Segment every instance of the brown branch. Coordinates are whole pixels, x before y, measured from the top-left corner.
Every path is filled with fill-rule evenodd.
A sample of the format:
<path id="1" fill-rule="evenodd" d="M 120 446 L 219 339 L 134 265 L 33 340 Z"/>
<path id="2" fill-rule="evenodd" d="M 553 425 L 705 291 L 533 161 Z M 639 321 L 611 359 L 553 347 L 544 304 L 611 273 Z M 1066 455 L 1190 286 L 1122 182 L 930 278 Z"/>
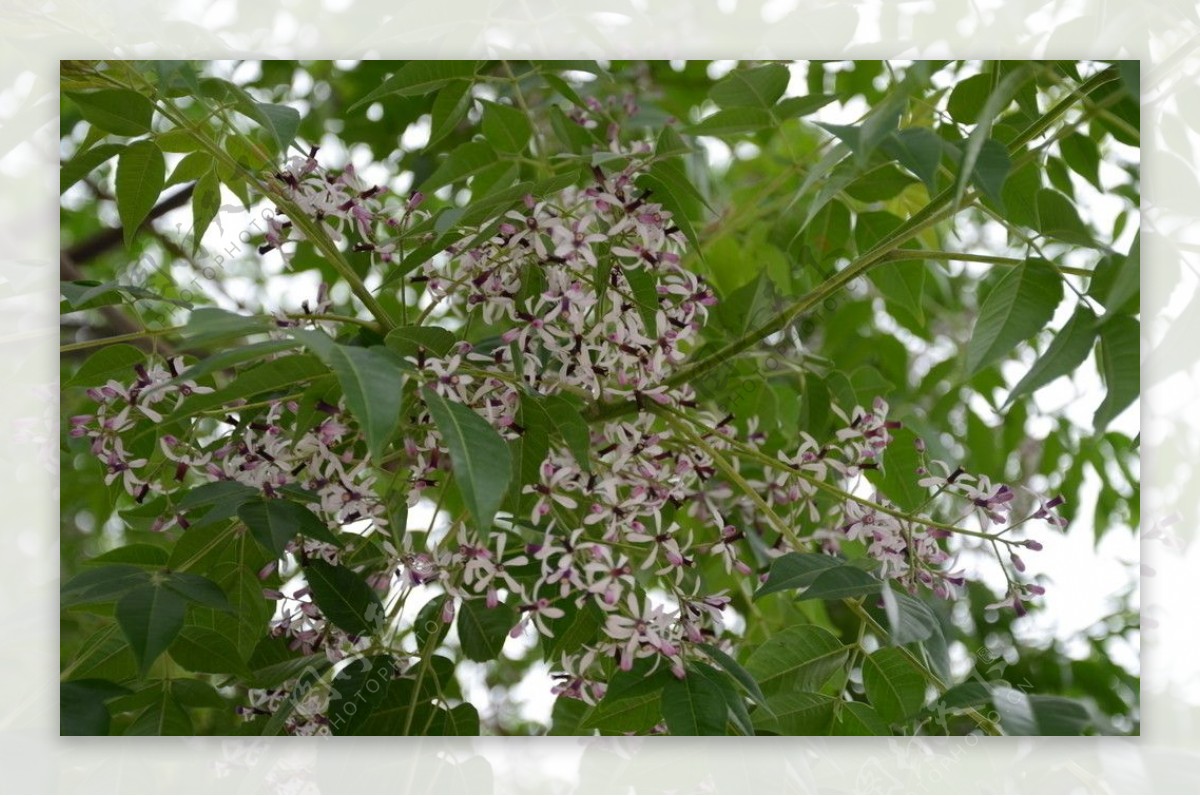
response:
<path id="1" fill-rule="evenodd" d="M 123 227 L 107 229 L 69 248 L 65 254 L 73 264 L 82 264 L 92 260 L 120 245 L 123 239 Z M 141 226 L 146 226 L 166 213 L 182 206 L 191 198 L 194 186 L 190 185 L 168 197 L 153 208 Z"/>

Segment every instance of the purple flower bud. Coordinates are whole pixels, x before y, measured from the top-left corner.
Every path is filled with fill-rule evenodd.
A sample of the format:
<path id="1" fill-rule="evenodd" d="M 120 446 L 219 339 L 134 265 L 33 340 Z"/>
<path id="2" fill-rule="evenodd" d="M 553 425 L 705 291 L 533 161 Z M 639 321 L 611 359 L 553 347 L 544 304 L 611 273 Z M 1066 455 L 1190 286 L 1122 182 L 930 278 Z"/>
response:
<path id="1" fill-rule="evenodd" d="M 925 453 L 926 449 L 926 445 L 923 438 L 917 437 L 914 441 L 915 449 L 920 453 Z"/>
<path id="2" fill-rule="evenodd" d="M 1022 559 L 1016 554 L 1010 554 L 1010 558 L 1015 568 L 1020 572 L 1025 572 L 1025 565 Z"/>
<path id="3" fill-rule="evenodd" d="M 1026 540 L 1024 543 L 1025 547 L 1033 551 L 1039 551 L 1043 549 L 1043 545 L 1039 542 L 1035 540 Z"/>

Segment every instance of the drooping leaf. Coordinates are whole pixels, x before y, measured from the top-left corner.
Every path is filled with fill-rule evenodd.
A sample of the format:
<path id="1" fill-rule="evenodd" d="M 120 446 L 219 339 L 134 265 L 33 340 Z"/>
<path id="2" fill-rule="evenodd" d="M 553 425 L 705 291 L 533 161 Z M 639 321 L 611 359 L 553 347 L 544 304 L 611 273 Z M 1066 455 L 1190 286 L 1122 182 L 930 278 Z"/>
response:
<path id="1" fill-rule="evenodd" d="M 60 175 L 60 194 L 64 192 L 104 163 L 124 150 L 125 146 L 121 144 L 100 144 L 76 154 L 69 162 L 62 164 Z"/>
<path id="2" fill-rule="evenodd" d="M 427 148 L 434 146 L 454 131 L 467 115 L 472 104 L 471 83 L 466 80 L 456 80 L 442 87 L 436 95 L 431 111 L 431 130 Z"/>
<path id="3" fill-rule="evenodd" d="M 771 637 L 751 653 L 746 662 L 746 669 L 768 697 L 779 691 L 816 690 L 837 670 L 844 664 L 848 653 L 848 648 L 826 630 L 815 625 L 803 625 L 783 629 Z"/>
<path id="4" fill-rule="evenodd" d="M 1031 77 L 1032 67 L 1023 67 L 1007 73 L 989 94 L 978 114 L 975 126 L 968 138 L 959 165 L 959 169 L 955 182 L 952 206 L 958 207 L 969 182 L 975 176 L 977 163 L 985 144 L 990 138 L 993 121 L 1012 101 L 1020 87 Z"/>
<path id="5" fill-rule="evenodd" d="M 440 61 L 436 60 L 416 60 L 408 62 L 376 88 L 350 106 L 347 110 L 352 111 L 363 105 L 389 95 L 410 96 L 426 94 L 451 82 L 473 78 L 478 68 L 478 62 L 461 60 Z"/>
<path id="6" fill-rule="evenodd" d="M 519 620 L 516 609 L 502 601 L 493 608 L 488 608 L 484 599 L 463 600 L 459 609 L 457 619 L 457 627 L 464 654 L 470 660 L 481 662 L 495 660 L 499 655 L 509 633 Z"/>
<path id="7" fill-rule="evenodd" d="M 679 736 L 724 735 L 729 711 L 724 694 L 717 686 L 708 679 L 690 670 L 683 679 L 671 678 L 664 687 L 661 694 L 663 719 L 672 735 Z"/>
<path id="8" fill-rule="evenodd" d="M 192 200 L 193 224 L 192 232 L 193 236 L 192 249 L 194 255 L 198 252 L 204 234 L 219 211 L 221 199 L 220 190 L 220 182 L 215 170 L 211 170 L 202 175 L 198 180 L 194 188 Z"/>
<path id="9" fill-rule="evenodd" d="M 343 391 L 347 408 L 359 425 L 365 437 L 372 458 L 377 461 L 381 459 L 397 425 L 401 408 L 406 364 L 385 349 L 367 348 L 335 344 L 324 333 L 299 330 L 291 331 L 334 372 Z"/>
<path id="10" fill-rule="evenodd" d="M 161 654 L 167 649 L 183 627 L 187 603 L 185 599 L 172 590 L 160 585 L 144 585 L 136 588 L 124 595 L 117 604 L 115 616 L 137 659 L 140 671 L 143 676 Z"/>
<path id="11" fill-rule="evenodd" d="M 836 599 L 865 596 L 879 591 L 881 587 L 881 580 L 854 566 L 840 566 L 822 571 L 797 598 L 798 600 L 821 599 Z"/>
<path id="12" fill-rule="evenodd" d="M 770 711 L 756 711 L 753 716 L 755 728 L 779 735 L 797 736 L 824 735 L 828 733 L 832 725 L 835 700 L 827 695 L 805 691 L 795 691 L 776 694 L 770 697 L 769 705 Z"/>
<path id="13" fill-rule="evenodd" d="M 1036 200 L 1039 223 L 1038 230 L 1044 234 L 1067 242 L 1083 246 L 1094 247 L 1095 243 L 1091 233 L 1081 219 L 1075 207 L 1069 199 L 1061 193 L 1049 188 L 1044 188 L 1038 191 Z"/>
<path id="14" fill-rule="evenodd" d="M 314 540 L 340 546 L 341 542 L 325 523 L 304 506 L 285 500 L 267 500 L 252 500 L 241 505 L 238 510 L 238 516 L 250 530 L 256 541 L 275 558 L 283 554 L 285 546 L 299 534 Z"/>
<path id="15" fill-rule="evenodd" d="M 135 136 L 150 132 L 154 106 L 146 96 L 129 89 L 103 89 L 93 92 L 68 94 L 78 107 L 83 118 L 93 125 L 107 132 L 123 136 Z"/>
<path id="16" fill-rule="evenodd" d="M 780 64 L 769 64 L 763 66 L 733 70 L 713 86 L 709 93 L 709 97 L 722 108 L 746 107 L 768 109 L 773 106 L 786 90 L 790 77 L 787 67 Z"/>
<path id="17" fill-rule="evenodd" d="M 162 153 L 152 141 L 143 140 L 132 143 L 119 154 L 115 186 L 117 207 L 123 230 L 125 245 L 129 246 L 139 227 L 154 207 L 165 182 L 165 166 Z"/>
<path id="18" fill-rule="evenodd" d="M 89 736 L 108 735 L 111 716 L 105 703 L 109 700 L 122 695 L 130 693 L 128 689 L 110 681 L 99 679 L 80 679 L 60 683 L 60 736 Z"/>
<path id="19" fill-rule="evenodd" d="M 140 586 L 147 584 L 150 579 L 149 574 L 139 567 L 127 564 L 113 564 L 82 572 L 63 585 L 60 594 L 60 603 L 63 607 L 92 603 L 113 601 Z"/>
<path id="20" fill-rule="evenodd" d="M 929 607 L 919 599 L 903 592 L 894 590 L 886 585 L 882 593 L 883 602 L 889 628 L 889 643 L 900 646 L 930 638 L 939 628 L 938 620 Z"/>
<path id="21" fill-rule="evenodd" d="M 930 195 L 936 192 L 938 168 L 942 158 L 943 148 L 942 139 L 930 129 L 922 127 L 901 129 L 881 142 L 881 149 L 920 179 L 926 186 Z"/>
<path id="22" fill-rule="evenodd" d="M 524 112 L 514 107 L 493 102 L 484 102 L 481 124 L 485 139 L 499 151 L 508 153 L 519 154 L 528 146 L 533 133 L 532 124 Z"/>
<path id="23" fill-rule="evenodd" d="M 189 601 L 221 612 L 232 613 L 232 609 L 224 592 L 217 584 L 208 578 L 192 573 L 172 572 L 165 575 L 160 582 L 163 586 Z"/>
<path id="24" fill-rule="evenodd" d="M 1096 316 L 1086 304 L 1080 303 L 1072 317 L 1056 335 L 1046 350 L 1011 391 L 1005 405 L 1011 404 L 1016 398 L 1032 392 L 1062 376 L 1071 374 L 1082 364 L 1092 350 L 1097 335 Z"/>
<path id="25" fill-rule="evenodd" d="M 840 706 L 840 711 L 835 711 L 836 715 L 831 734 L 841 736 L 886 736 L 892 733 L 873 708 L 861 702 L 843 702 Z"/>
<path id="26" fill-rule="evenodd" d="M 844 565 L 841 560 L 831 556 L 815 554 L 788 553 L 773 560 L 767 579 L 755 594 L 755 599 L 780 591 L 808 588 L 821 572 Z"/>
<path id="27" fill-rule="evenodd" d="M 185 625 L 169 647 L 169 654 L 175 662 L 193 672 L 220 674 L 231 674 L 243 677 L 250 677 L 250 671 L 233 642 L 220 633 L 209 628 L 193 625 Z"/>
<path id="28" fill-rule="evenodd" d="M 422 388 L 422 397 L 451 455 L 451 463 L 458 487 L 477 527 L 482 531 L 489 529 L 507 490 L 512 476 L 512 460 L 508 447 L 496 431 L 481 417 L 468 407 L 444 398 L 429 388 Z"/>
<path id="29" fill-rule="evenodd" d="M 866 656 L 863 661 L 863 684 L 868 698 L 880 717 L 890 724 L 898 723 L 917 712 L 923 705 L 925 700 L 925 681 L 920 673 L 899 649 L 893 648 L 884 648 Z"/>
<path id="30" fill-rule="evenodd" d="M 1105 381 L 1106 395 L 1093 418 L 1093 427 L 1097 433 L 1103 433 L 1114 419 L 1137 398 L 1140 392 L 1140 324 L 1138 320 L 1129 316 L 1117 316 L 1102 325 L 1099 330 L 1100 350 L 1100 369 Z"/>
<path id="31" fill-rule="evenodd" d="M 471 141 L 461 145 L 450 153 L 420 187 L 422 193 L 432 193 L 447 185 L 465 180 L 496 164 L 497 158 L 495 150 L 487 143 L 480 141 Z"/>
<path id="32" fill-rule="evenodd" d="M 332 565 L 319 558 L 307 562 L 304 567 L 304 574 L 318 607 L 333 623 L 348 633 L 359 635 L 373 635 L 384 619 L 383 605 L 377 593 L 366 582 L 362 576 L 342 565 Z"/>
<path id="33" fill-rule="evenodd" d="M 967 373 L 973 375 L 1011 351 L 1020 343 L 1031 337 L 1049 323 L 1063 295 L 1062 280 L 1055 268 L 1044 260 L 1030 259 L 1022 266 L 1015 267 L 1005 275 L 984 300 L 971 338 L 967 345 Z"/>
<path id="34" fill-rule="evenodd" d="M 367 721 L 374 709 L 384 701 L 396 671 L 395 663 L 390 655 L 376 655 L 354 660 L 336 674 L 332 682 L 327 715 L 331 732 L 335 735 L 352 735 Z"/>
<path id="35" fill-rule="evenodd" d="M 686 132 L 695 135 L 722 137 L 732 137 L 772 127 L 776 124 L 775 119 L 768 109 L 740 107 L 719 110 L 687 128 Z"/>

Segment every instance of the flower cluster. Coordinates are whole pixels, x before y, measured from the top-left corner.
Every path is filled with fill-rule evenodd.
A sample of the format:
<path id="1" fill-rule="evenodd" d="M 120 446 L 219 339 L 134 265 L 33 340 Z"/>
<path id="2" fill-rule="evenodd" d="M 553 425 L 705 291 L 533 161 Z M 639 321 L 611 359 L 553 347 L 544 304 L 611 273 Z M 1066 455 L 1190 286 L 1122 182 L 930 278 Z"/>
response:
<path id="1" fill-rule="evenodd" d="M 948 538 L 960 531 L 1008 548 L 1016 573 L 1026 568 L 1014 549 L 1040 547 L 1009 532 L 1030 518 L 1061 525 L 1052 499 L 1014 523 L 1014 490 L 937 461 L 905 474 L 928 493 L 927 505 L 904 512 L 865 476 L 886 466 L 896 424 L 882 399 L 843 414 L 828 440 L 805 433 L 783 446 L 754 419 L 720 415 L 700 405 L 692 388 L 676 376 L 698 341 L 715 298 L 702 279 L 682 266 L 685 240 L 669 212 L 639 185 L 640 152 L 631 152 L 628 167 L 612 174 L 595 169 L 593 183 L 526 200 L 427 263 L 412 283 L 425 286 L 428 314 L 457 329 L 477 318 L 502 330 L 486 344 L 461 340 L 440 356 L 421 346 L 409 359 L 417 385 L 473 410 L 513 446 L 536 456 L 491 528 L 456 520 L 444 538 L 396 530 L 380 546 L 387 561 L 362 574 L 379 591 L 445 593 L 441 621 L 450 622 L 465 599 L 520 610 L 510 635 L 554 636 L 580 611 L 595 615 L 596 637 L 561 655 L 556 693 L 594 703 L 605 694 L 606 670 L 664 666 L 683 678 L 688 660 L 706 656 L 701 644 L 724 641 L 730 595 L 708 585 L 710 572 L 764 579 L 774 559 L 789 552 L 863 550 L 881 575 L 913 593 L 922 588 L 947 598 L 964 582 Z M 225 410 L 186 439 L 163 433 L 156 453 L 129 454 L 136 417 L 155 423 L 208 389 L 189 379 L 180 359 L 138 367 L 132 384 L 111 381 L 89 392 L 98 411 L 72 420 L 72 435 L 90 438 L 94 455 L 138 502 L 160 494 L 168 504 L 157 527 L 188 526 L 187 512 L 175 509 L 175 493 L 205 483 L 235 481 L 268 498 L 297 498 L 334 531 L 356 522 L 367 536 L 386 528 L 389 490 L 398 483 L 410 506 L 439 494 L 454 471 L 448 448 L 423 401 L 407 401 L 400 443 L 384 462 L 371 462 L 359 431 L 343 407 L 317 402 L 314 414 L 287 400 Z M 311 157 L 293 159 L 278 176 L 293 203 L 337 241 L 350 236 L 382 262 L 393 262 L 398 240 L 417 217 L 418 195 L 397 211 L 349 169 L 336 177 L 322 172 Z M 333 663 L 359 655 L 368 642 L 336 629 L 302 586 L 264 591 L 278 607 L 270 632 L 304 655 L 323 653 Z M 531 416 L 572 411 L 585 439 L 547 438 L 540 448 L 529 440 Z M 339 547 L 297 537 L 287 548 L 292 560 L 340 562 Z M 288 727 L 295 733 L 327 732 L 317 694 Z M 246 717 L 274 712 L 287 688 L 253 692 Z M 268 230 L 264 253 L 304 236 L 277 216 Z M 1014 581 L 1006 603 L 1022 611 L 1021 599 L 1041 588 Z M 574 407 L 585 404 L 623 409 L 585 422 Z M 954 499 L 967 510 L 955 523 L 934 519 Z M 958 528 L 971 515 L 979 531 Z"/>

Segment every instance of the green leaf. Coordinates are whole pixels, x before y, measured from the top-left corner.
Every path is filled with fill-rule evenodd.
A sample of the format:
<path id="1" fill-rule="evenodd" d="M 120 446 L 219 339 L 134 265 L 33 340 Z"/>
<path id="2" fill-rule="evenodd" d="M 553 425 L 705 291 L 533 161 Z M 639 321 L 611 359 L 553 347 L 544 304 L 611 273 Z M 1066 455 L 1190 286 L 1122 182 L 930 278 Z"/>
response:
<path id="1" fill-rule="evenodd" d="M 324 333 L 293 330 L 293 334 L 331 368 L 341 385 L 349 412 L 356 420 L 366 439 L 369 451 L 375 461 L 381 460 L 399 420 L 404 380 L 404 371 L 399 360 L 384 348 L 366 348 L 333 344 Z"/>
<path id="2" fill-rule="evenodd" d="M 301 122 L 300 113 L 296 109 L 283 105 L 254 102 L 249 104 L 239 104 L 238 109 L 260 124 L 271 136 L 279 153 L 284 153 L 292 143 Z"/>
<path id="3" fill-rule="evenodd" d="M 881 581 L 855 566 L 839 566 L 820 573 L 808 588 L 798 596 L 796 600 L 822 599 L 826 600 L 865 596 L 880 591 Z"/>
<path id="4" fill-rule="evenodd" d="M 351 105 L 347 110 L 352 111 L 363 105 L 389 95 L 410 96 L 427 94 L 453 81 L 473 79 L 478 67 L 478 62 L 461 60 L 440 61 L 432 60 L 414 60 L 407 63 L 375 89 Z"/>
<path id="5" fill-rule="evenodd" d="M 166 182 L 164 187 L 169 187 L 178 184 L 195 181 L 214 168 L 212 156 L 207 153 L 194 152 L 187 155 L 175 166 Z"/>
<path id="6" fill-rule="evenodd" d="M 238 516 L 249 529 L 257 542 L 274 557 L 281 556 L 286 546 L 298 535 L 303 535 L 311 539 L 341 546 L 341 542 L 325 523 L 306 507 L 287 500 L 250 500 L 239 507 Z"/>
<path id="7" fill-rule="evenodd" d="M 439 709 L 435 711 L 424 734 L 428 736 L 443 736 L 474 737 L 480 735 L 480 721 L 477 709 L 469 703 L 463 703 L 449 709 Z"/>
<path id="8" fill-rule="evenodd" d="M 432 147 L 453 132 L 467 115 L 472 105 L 471 82 L 464 80 L 456 80 L 440 89 L 435 97 L 431 111 L 431 131 L 426 150 Z"/>
<path id="9" fill-rule="evenodd" d="M 314 559 L 304 564 L 304 574 L 317 605 L 329 620 L 348 633 L 356 635 L 373 635 L 384 618 L 383 606 L 378 595 L 364 580 L 362 576 L 341 565 L 332 565 L 322 560 Z"/>
<path id="10" fill-rule="evenodd" d="M 731 676 L 746 692 L 753 700 L 761 706 L 766 705 L 766 699 L 758 684 L 746 669 L 728 654 L 711 644 L 700 644 L 699 646 L 708 656 Z"/>
<path id="11" fill-rule="evenodd" d="M 176 663 L 192 672 L 219 674 L 231 674 L 241 677 L 250 678 L 250 671 L 233 642 L 225 636 L 212 629 L 195 625 L 185 625 L 169 647 L 169 654 Z"/>
<path id="12" fill-rule="evenodd" d="M 697 123 L 685 128 L 686 132 L 693 135 L 702 135 L 718 137 L 731 137 L 777 126 L 775 118 L 769 110 L 756 108 L 732 108 L 725 110 L 720 110 L 706 117 Z"/>
<path id="13" fill-rule="evenodd" d="M 565 395 L 557 394 L 543 397 L 542 404 L 558 436 L 563 442 L 581 468 L 586 472 L 590 472 L 590 449 L 591 435 L 590 428 L 578 409 Z"/>
<path id="14" fill-rule="evenodd" d="M 735 69 L 714 85 L 709 93 L 710 99 L 722 108 L 748 107 L 753 108 L 770 109 L 783 94 L 787 87 L 790 77 L 789 68 L 780 64 L 771 64 L 748 69 Z"/>
<path id="15" fill-rule="evenodd" d="M 754 650 L 746 661 L 745 668 L 768 697 L 781 691 L 816 690 L 827 681 L 832 674 L 843 666 L 848 654 L 848 647 L 826 630 L 816 625 L 802 625 L 783 629 Z"/>
<path id="16" fill-rule="evenodd" d="M 1093 425 L 1096 433 L 1103 433 L 1114 419 L 1137 398 L 1140 392 L 1140 322 L 1133 317 L 1120 315 L 1101 325 L 1099 332 L 1100 346 L 1100 368 L 1107 392 L 1093 419 Z"/>
<path id="17" fill-rule="evenodd" d="M 893 163 L 884 163 L 869 170 L 846 186 L 845 192 L 854 199 L 867 203 L 880 202 L 894 198 L 900 194 L 910 185 L 918 182 Z"/>
<path id="18" fill-rule="evenodd" d="M 64 607 L 85 604 L 112 601 L 122 596 L 135 588 L 149 583 L 150 575 L 139 567 L 126 564 L 113 564 L 96 569 L 82 572 L 63 585 L 60 595 L 60 604 Z"/>
<path id="19" fill-rule="evenodd" d="M 1030 338 L 1049 323 L 1063 295 L 1062 280 L 1057 270 L 1045 260 L 1031 259 L 1022 266 L 1012 268 L 992 290 L 982 304 L 971 338 L 967 345 L 966 360 L 967 374 L 972 376 L 1002 357 L 1010 353 L 1022 342 Z"/>
<path id="20" fill-rule="evenodd" d="M 63 193 L 98 167 L 123 151 L 126 147 L 121 144 L 100 144 L 77 154 L 68 162 L 63 164 L 60 171 L 60 193 Z"/>
<path id="21" fill-rule="evenodd" d="M 972 125 L 977 122 L 988 98 L 991 88 L 993 75 L 985 73 L 969 77 L 957 83 L 951 92 L 947 104 L 947 111 L 956 122 L 963 125 Z"/>
<path id="22" fill-rule="evenodd" d="M 836 716 L 831 734 L 839 736 L 886 736 L 892 733 L 876 712 L 870 706 L 860 702 L 843 702 L 840 706 L 840 711 L 836 711 Z"/>
<path id="23" fill-rule="evenodd" d="M 498 151 L 519 154 L 528 146 L 533 133 L 533 126 L 524 112 L 514 107 L 493 102 L 482 101 L 483 109 L 481 124 L 484 136 Z"/>
<path id="24" fill-rule="evenodd" d="M 767 579 L 754 595 L 756 600 L 764 596 L 781 591 L 806 588 L 811 585 L 818 575 L 830 569 L 842 566 L 842 561 L 831 556 L 815 554 L 788 553 L 777 558 L 772 562 Z"/>
<path id="25" fill-rule="evenodd" d="M 395 663 L 390 655 L 378 655 L 354 660 L 336 674 L 332 682 L 327 713 L 332 735 L 353 735 L 366 721 L 376 707 L 383 703 L 396 670 Z"/>
<path id="26" fill-rule="evenodd" d="M 215 170 L 210 170 L 201 176 L 198 180 L 193 191 L 192 202 L 193 223 L 192 232 L 192 251 L 194 255 L 198 252 L 204 235 L 209 226 L 219 211 L 221 199 L 220 184 Z"/>
<path id="27" fill-rule="evenodd" d="M 441 594 L 431 600 L 420 609 L 414 622 L 413 630 L 415 637 L 418 651 L 423 652 L 435 649 L 445 638 L 449 630 L 450 624 L 442 620 L 444 605 L 450 599 L 447 595 Z"/>
<path id="28" fill-rule="evenodd" d="M 925 682 L 921 674 L 897 648 L 884 648 L 864 657 L 862 670 L 864 689 L 869 700 L 881 718 L 889 724 L 895 724 L 914 714 L 923 706 L 925 699 Z"/>
<path id="29" fill-rule="evenodd" d="M 959 171 L 956 177 L 952 207 L 958 207 L 968 183 L 975 175 L 976 165 L 985 144 L 989 140 L 993 121 L 1012 101 L 1021 85 L 1029 78 L 1032 68 L 1027 66 L 1011 71 L 1003 77 L 995 89 L 991 91 L 979 112 L 976 125 L 968 138 L 959 166 Z"/>
<path id="30" fill-rule="evenodd" d="M 888 310 L 895 316 L 921 327 L 925 325 L 924 304 L 924 288 L 927 268 L 922 260 L 903 260 L 884 264 L 869 271 L 868 277 L 879 290 L 886 302 Z M 865 253 L 903 223 L 899 217 L 887 212 L 865 212 L 858 214 L 855 223 L 855 238 L 859 251 Z"/>
<path id="31" fill-rule="evenodd" d="M 232 609 L 224 592 L 217 584 L 208 578 L 192 573 L 173 572 L 166 575 L 162 581 L 162 585 L 191 602 L 226 613 L 232 613 Z"/>
<path id="32" fill-rule="evenodd" d="M 924 183 L 931 195 L 937 191 L 937 171 L 942 158 L 943 146 L 942 139 L 929 128 L 919 127 L 900 130 L 882 141 L 881 148 L 888 156 L 895 159 Z"/>
<path id="33" fill-rule="evenodd" d="M 104 89 L 99 91 L 84 93 L 67 93 L 78 107 L 83 118 L 91 124 L 107 132 L 123 136 L 135 136 L 150 132 L 154 106 L 150 100 L 138 92 L 127 89 Z"/>
<path id="34" fill-rule="evenodd" d="M 392 330 L 385 338 L 385 345 L 403 357 L 417 357 L 420 348 L 424 348 L 427 356 L 441 357 L 446 355 L 457 342 L 456 336 L 448 330 L 433 326 L 404 326 Z"/>
<path id="35" fill-rule="evenodd" d="M 882 594 L 885 612 L 889 627 L 889 641 L 891 645 L 900 646 L 930 638 L 939 628 L 939 622 L 929 607 L 919 599 L 902 592 L 895 591 L 885 584 Z"/>
<path id="36" fill-rule="evenodd" d="M 120 547 L 109 551 L 99 556 L 83 562 L 85 566 L 92 566 L 98 564 L 128 564 L 141 567 L 162 568 L 167 565 L 169 557 L 168 551 L 161 547 L 152 544 L 138 543 Z"/>
<path id="37" fill-rule="evenodd" d="M 671 678 L 664 687 L 661 694 L 661 709 L 663 718 L 672 736 L 724 735 L 729 712 L 725 697 L 721 689 L 708 679 L 694 672 L 688 672 L 684 679 Z"/>
<path id="38" fill-rule="evenodd" d="M 145 363 L 147 358 L 146 352 L 131 345 L 121 343 L 104 347 L 89 356 L 69 380 L 63 386 L 78 386 L 82 387 L 101 386 L 111 379 L 120 379 L 134 374 L 133 365 Z"/>
<path id="39" fill-rule="evenodd" d="M 1011 160 L 1006 147 L 994 139 L 987 139 L 980 149 L 972 177 L 973 182 L 978 186 L 985 197 L 990 200 L 1000 209 L 1004 210 L 1003 189 L 1011 169 Z"/>
<path id="40" fill-rule="evenodd" d="M 1103 318 L 1102 323 L 1124 310 L 1131 314 L 1136 314 L 1139 308 L 1134 300 L 1139 294 L 1141 272 L 1140 265 L 1140 230 L 1131 245 L 1127 256 L 1113 255 L 1103 258 L 1096 267 L 1088 294 L 1098 299 L 1108 311 Z"/>
<path id="41" fill-rule="evenodd" d="M 512 459 L 508 447 L 498 433 L 481 417 L 468 407 L 444 398 L 426 386 L 421 392 L 425 403 L 450 453 L 452 469 L 465 504 L 480 532 L 491 528 L 494 516 L 503 499 L 513 475 Z"/>
<path id="42" fill-rule="evenodd" d="M 111 717 L 105 702 L 116 697 L 130 693 L 129 689 L 106 680 L 98 679 L 81 679 L 60 683 L 60 736 L 87 736 L 108 735 Z"/>
<path id="43" fill-rule="evenodd" d="M 152 141 L 143 140 L 132 143 L 119 154 L 115 186 L 117 209 L 122 224 L 125 244 L 129 246 L 138 228 L 148 216 L 164 186 L 165 166 L 162 153 Z"/>
<path id="44" fill-rule="evenodd" d="M 1093 723 L 1087 709 L 1080 703 L 1067 698 L 1027 694 L 1015 689 L 1001 686 L 993 689 L 992 701 L 1000 718 L 1001 726 L 1007 735 L 1022 736 L 1069 736 L 1082 735 Z"/>
<path id="45" fill-rule="evenodd" d="M 833 95 L 813 94 L 782 99 L 772 110 L 776 118 L 782 121 L 808 115 L 817 111 L 836 100 Z"/>
<path id="46" fill-rule="evenodd" d="M 420 187 L 421 192 L 430 194 L 447 185 L 463 181 L 496 164 L 498 155 L 488 143 L 480 141 L 470 141 L 459 146 L 450 153 Z"/>
<path id="47" fill-rule="evenodd" d="M 907 427 L 891 431 L 893 440 L 883 454 L 882 470 L 868 472 L 869 480 L 879 488 L 892 502 L 905 511 L 914 511 L 928 499 L 928 491 L 917 483 L 918 468 L 922 466 L 922 457 L 916 447 L 917 435 Z"/>
<path id="48" fill-rule="evenodd" d="M 1009 405 L 1019 396 L 1033 392 L 1060 377 L 1074 372 L 1088 356 L 1096 339 L 1096 316 L 1086 304 L 1080 303 L 1072 317 L 1056 335 L 1046 350 L 1011 391 L 1005 405 Z"/>
<path id="49" fill-rule="evenodd" d="M 154 701 L 147 707 L 142 712 L 126 730 L 124 734 L 130 736 L 188 736 L 194 734 L 193 724 L 187 713 L 174 697 L 171 688 L 163 686 L 155 689 Z"/>
<path id="50" fill-rule="evenodd" d="M 799 691 L 774 695 L 769 702 L 770 712 L 760 710 L 755 712 L 753 717 L 755 727 L 778 735 L 801 736 L 828 734 L 832 725 L 835 700 L 823 694 Z"/>
<path id="51" fill-rule="evenodd" d="M 1073 133 L 1059 140 L 1059 147 L 1064 160 L 1070 168 L 1097 188 L 1103 190 L 1100 180 L 1099 168 L 1101 157 L 1099 148 L 1096 142 L 1090 138 L 1079 133 Z"/>
<path id="52" fill-rule="evenodd" d="M 1096 247 L 1091 233 L 1081 220 L 1075 207 L 1067 197 L 1052 189 L 1044 188 L 1038 191 L 1036 200 L 1039 223 L 1038 230 L 1044 234 L 1067 242 L 1089 247 Z"/>
<path id="53" fill-rule="evenodd" d="M 459 609 L 457 620 L 458 634 L 462 645 L 463 653 L 468 659 L 479 662 L 491 661 L 498 658 L 509 633 L 519 620 L 518 613 L 514 607 L 502 602 L 492 608 L 488 608 L 484 599 L 463 600 Z"/>
<path id="54" fill-rule="evenodd" d="M 186 601 L 174 591 L 160 585 L 143 585 L 129 592 L 117 603 L 115 616 L 137 659 L 140 673 L 144 676 L 155 661 L 168 647 L 182 629 L 187 605 Z"/>

